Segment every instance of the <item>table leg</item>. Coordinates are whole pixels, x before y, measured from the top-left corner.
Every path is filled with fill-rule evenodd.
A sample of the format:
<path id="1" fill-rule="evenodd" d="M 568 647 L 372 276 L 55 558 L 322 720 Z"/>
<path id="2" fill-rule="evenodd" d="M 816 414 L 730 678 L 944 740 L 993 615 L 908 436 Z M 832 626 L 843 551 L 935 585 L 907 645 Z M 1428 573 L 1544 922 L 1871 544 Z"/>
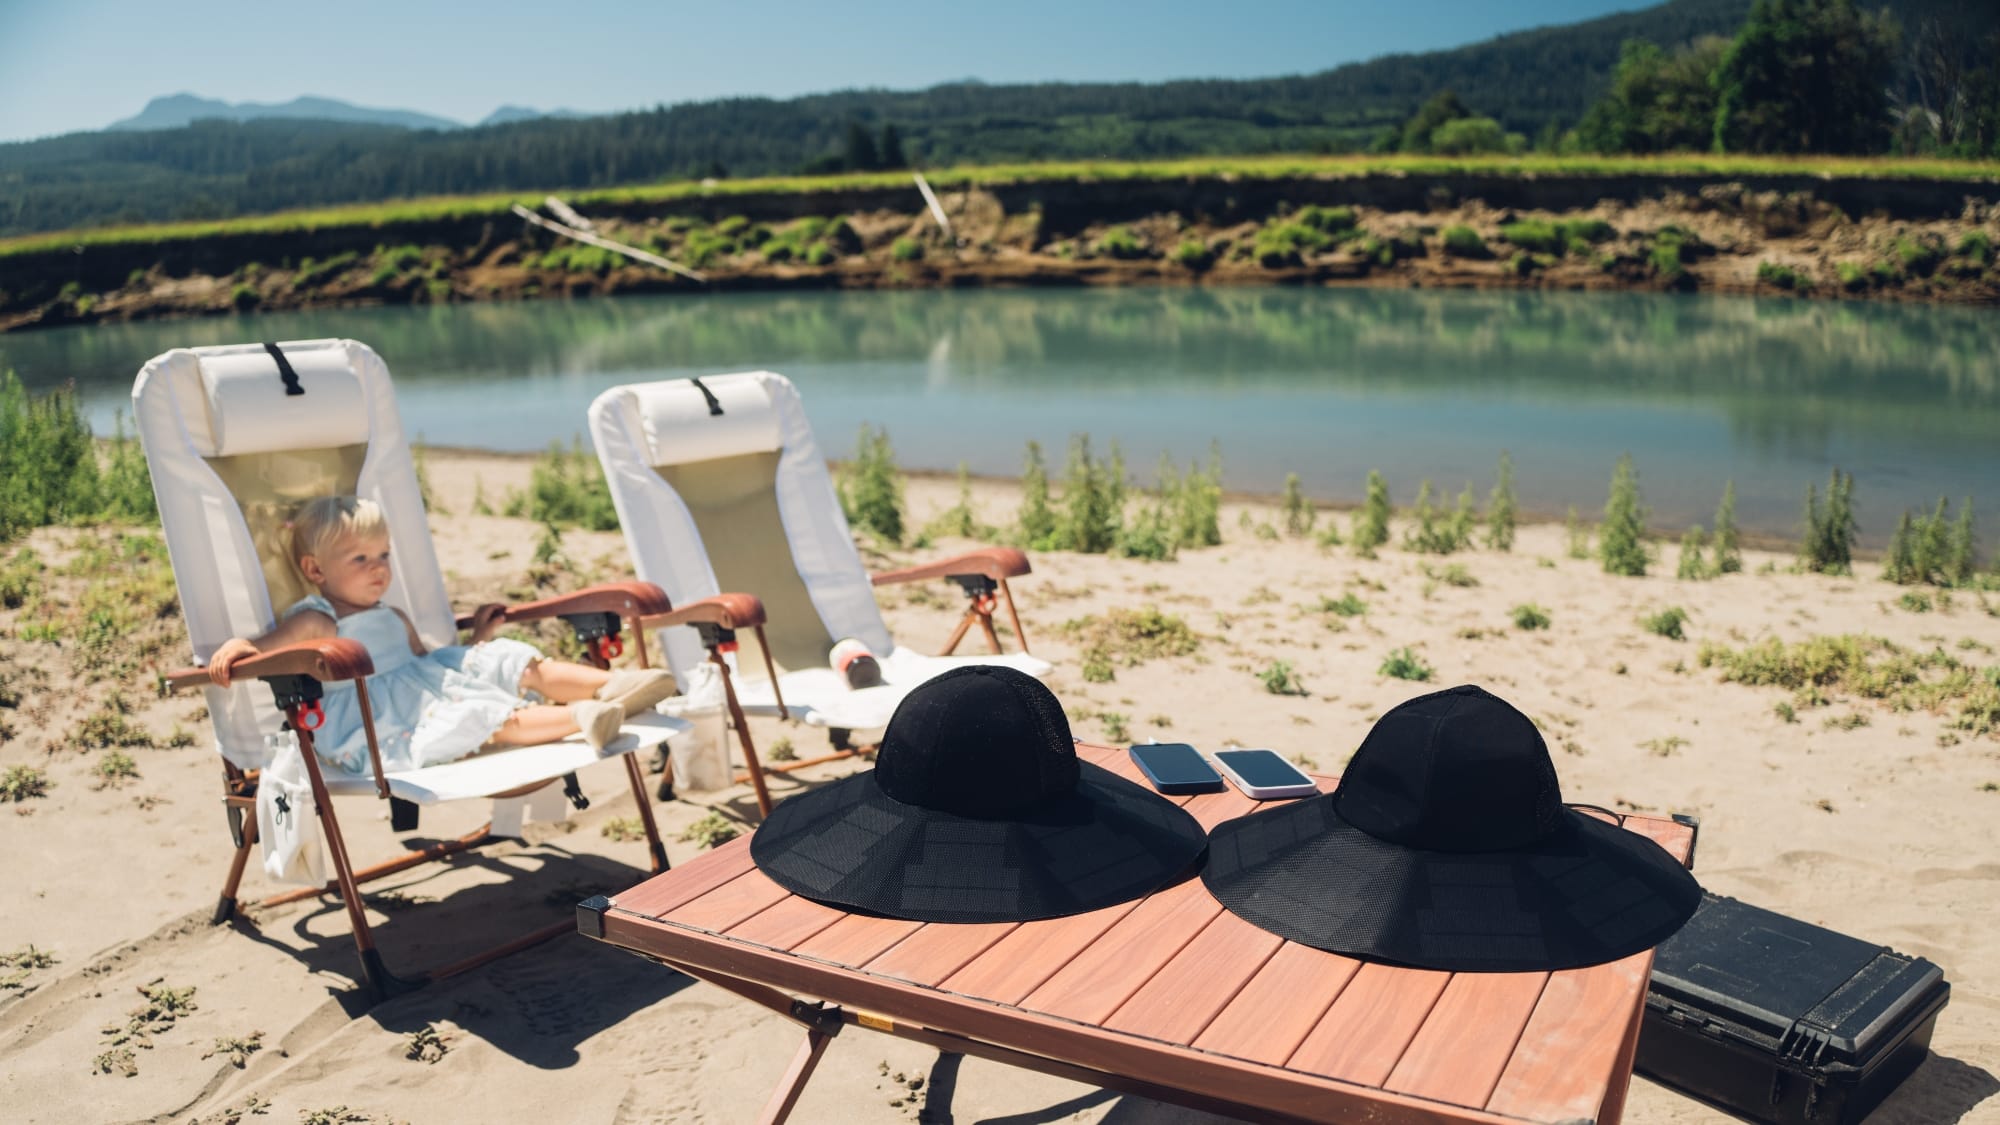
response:
<path id="1" fill-rule="evenodd" d="M 814 1028 L 809 1030 L 787 1071 L 758 1119 L 759 1125 L 782 1125 L 796 1104 L 806 1084 L 833 1036 Z"/>

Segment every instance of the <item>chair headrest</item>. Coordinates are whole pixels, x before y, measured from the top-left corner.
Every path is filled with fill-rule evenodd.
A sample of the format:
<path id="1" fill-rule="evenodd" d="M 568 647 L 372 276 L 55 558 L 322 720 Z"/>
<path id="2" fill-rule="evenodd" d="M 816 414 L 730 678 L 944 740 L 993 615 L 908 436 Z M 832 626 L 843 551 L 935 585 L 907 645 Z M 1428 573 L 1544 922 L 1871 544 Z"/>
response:
<path id="1" fill-rule="evenodd" d="M 632 387 L 651 462 L 655 467 L 779 450 L 783 446 L 778 412 L 757 373 L 704 377 L 698 386 L 694 380 L 675 380 Z"/>
<path id="2" fill-rule="evenodd" d="M 370 422 L 366 392 L 345 348 L 332 341 L 285 345 L 283 351 L 302 394 L 292 394 L 273 357 L 261 345 L 201 351 L 199 361 L 205 417 L 184 409 L 181 416 L 197 453 L 205 458 L 301 449 L 321 449 L 369 442 Z"/>

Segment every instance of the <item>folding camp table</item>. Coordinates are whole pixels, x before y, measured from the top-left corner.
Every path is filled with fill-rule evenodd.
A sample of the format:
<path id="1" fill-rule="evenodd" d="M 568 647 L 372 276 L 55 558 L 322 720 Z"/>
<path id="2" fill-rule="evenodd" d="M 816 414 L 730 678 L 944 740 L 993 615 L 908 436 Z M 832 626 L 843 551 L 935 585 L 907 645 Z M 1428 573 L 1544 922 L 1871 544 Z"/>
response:
<path id="1" fill-rule="evenodd" d="M 1185 879 L 1140 901 L 1067 918 L 1005 924 L 926 924 L 845 912 L 792 895 L 755 869 L 745 837 L 612 898 L 597 896 L 579 906 L 579 927 L 586 935 L 648 957 L 783 1014 L 804 1026 L 806 1038 L 762 1115 L 767 1124 L 785 1120 L 832 1035 L 850 1023 L 951 1051 L 1009 1063 L 1090 1084 L 1262 1122 L 1614 1123 L 1622 1117 L 1652 960 L 1651 950 L 1596 967 L 1554 972 L 1456 974 L 1363 962 L 1284 941 L 1225 911 L 1198 878 Z M 1623 822 L 1687 862 L 1695 845 L 1692 822 L 1632 815 Z M 1254 810 L 1258 804 L 1232 791 L 1179 799 L 1207 827 Z M 1137 780 L 1123 751 L 1079 745 L 1079 756 Z"/>

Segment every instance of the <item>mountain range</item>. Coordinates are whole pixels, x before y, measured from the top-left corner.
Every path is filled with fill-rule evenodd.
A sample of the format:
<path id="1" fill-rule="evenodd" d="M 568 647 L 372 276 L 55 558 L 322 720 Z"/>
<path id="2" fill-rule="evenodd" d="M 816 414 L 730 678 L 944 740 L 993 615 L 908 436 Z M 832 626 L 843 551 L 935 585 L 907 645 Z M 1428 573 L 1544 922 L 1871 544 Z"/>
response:
<path id="1" fill-rule="evenodd" d="M 138 114 L 109 124 L 107 131 L 165 130 L 185 127 L 202 120 L 252 121 L 273 119 L 312 120 L 388 126 L 407 129 L 455 130 L 468 127 L 462 122 L 410 110 L 365 107 L 334 98 L 302 96 L 283 103 L 229 102 L 182 93 L 153 98 Z M 503 105 L 472 126 L 479 127 L 546 118 L 574 119 L 589 115 L 570 110 L 544 111 L 516 105 Z"/>

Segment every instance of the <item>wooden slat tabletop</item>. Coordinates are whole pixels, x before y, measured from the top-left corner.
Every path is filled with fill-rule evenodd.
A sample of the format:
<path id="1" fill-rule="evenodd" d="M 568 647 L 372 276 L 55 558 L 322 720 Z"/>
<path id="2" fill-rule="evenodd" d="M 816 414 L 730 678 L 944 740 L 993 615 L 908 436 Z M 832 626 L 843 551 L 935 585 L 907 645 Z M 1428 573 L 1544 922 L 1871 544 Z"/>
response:
<path id="1" fill-rule="evenodd" d="M 605 941 L 696 969 L 749 980 L 1078 1066 L 1225 1099 L 1306 1120 L 1501 1122 L 1593 1120 L 1626 1078 L 1620 1071 L 1650 973 L 1651 952 L 1592 968 L 1549 973 L 1455 974 L 1366 963 L 1283 941 L 1226 912 L 1194 877 L 1141 900 L 1073 917 L 1018 924 L 940 925 L 850 914 L 791 895 L 754 868 L 745 837 L 618 895 L 603 916 Z M 1207 828 L 1263 805 L 1232 791 L 1176 799 Z M 1685 859 L 1693 831 L 1669 819 L 1634 816 L 1625 823 Z M 1079 756 L 1139 781 L 1123 750 L 1080 745 Z"/>

